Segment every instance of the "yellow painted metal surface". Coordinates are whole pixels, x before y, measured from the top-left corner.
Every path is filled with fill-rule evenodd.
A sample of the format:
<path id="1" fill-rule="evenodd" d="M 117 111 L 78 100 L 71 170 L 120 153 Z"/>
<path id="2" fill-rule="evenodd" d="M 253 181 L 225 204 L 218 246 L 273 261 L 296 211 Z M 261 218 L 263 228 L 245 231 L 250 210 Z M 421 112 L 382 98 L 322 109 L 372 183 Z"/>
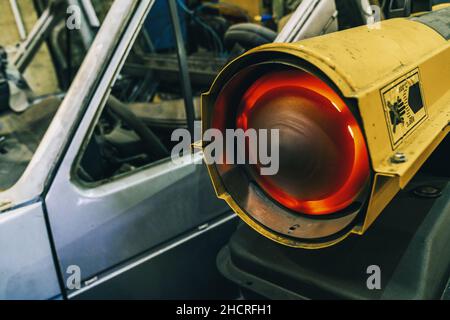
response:
<path id="1" fill-rule="evenodd" d="M 246 12 L 251 19 L 253 19 L 258 16 L 262 14 L 262 1 L 258 0 L 222 0 L 221 3 L 228 4 L 232 6 L 235 6 Z"/>
<path id="2" fill-rule="evenodd" d="M 362 27 L 306 40 L 291 44 L 272 44 L 257 48 L 245 54 L 251 55 L 263 52 L 283 53 L 296 57 L 301 61 L 306 61 L 321 70 L 338 88 L 343 96 L 357 102 L 370 154 L 374 178 L 368 209 L 363 223 L 354 227 L 350 233 L 363 234 L 397 193 L 402 188 L 410 181 L 433 151 L 450 131 L 450 41 L 445 40 L 439 33 L 424 24 L 406 19 L 393 19 L 368 27 Z M 406 87 L 419 85 L 425 107 L 409 119 L 409 123 L 393 128 L 388 118 L 389 106 L 395 97 L 401 97 Z M 230 206 L 244 221 L 261 234 L 284 245 L 311 249 L 329 246 L 344 239 L 348 234 L 335 241 L 318 245 L 300 244 L 278 235 L 256 223 L 242 211 L 225 190 L 214 167 L 210 166 L 209 171 L 218 196 L 226 201 Z M 207 93 L 203 98 L 202 104 L 203 126 L 207 129 L 210 113 L 207 109 L 211 104 L 210 98 Z M 406 163 L 395 164 L 390 160 L 397 151 L 403 153 L 407 159 Z M 239 58 L 228 66 L 232 66 Z"/>

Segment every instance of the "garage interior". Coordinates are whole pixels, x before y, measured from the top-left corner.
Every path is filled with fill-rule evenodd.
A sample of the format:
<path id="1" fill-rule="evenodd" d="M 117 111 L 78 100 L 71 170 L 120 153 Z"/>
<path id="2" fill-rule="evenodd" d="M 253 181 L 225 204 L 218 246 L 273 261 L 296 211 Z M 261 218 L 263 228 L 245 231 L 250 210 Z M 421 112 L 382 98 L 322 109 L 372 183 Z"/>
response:
<path id="1" fill-rule="evenodd" d="M 450 300 L 450 144 L 450 0 L 4 0 L 0 2 L 0 232 L 0 300 L 231 300 Z M 230 141 L 224 132 L 243 129 L 279 130 L 279 170 L 274 176 L 263 176 L 260 152 L 255 163 L 227 163 L 240 150 L 210 152 L 215 140 L 205 138 L 211 129 L 226 137 L 218 145 L 222 147 Z M 251 136 L 244 137 L 243 156 L 252 159 Z M 187 139 L 187 147 L 179 149 L 181 138 Z"/>

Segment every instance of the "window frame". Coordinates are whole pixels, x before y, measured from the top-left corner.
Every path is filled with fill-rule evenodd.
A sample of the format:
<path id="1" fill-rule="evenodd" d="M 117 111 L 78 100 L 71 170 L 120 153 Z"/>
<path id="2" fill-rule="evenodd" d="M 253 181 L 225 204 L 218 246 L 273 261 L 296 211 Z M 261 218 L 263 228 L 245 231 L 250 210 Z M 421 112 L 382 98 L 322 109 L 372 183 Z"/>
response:
<path id="1" fill-rule="evenodd" d="M 73 139 L 92 104 L 97 104 L 97 110 L 100 106 L 99 92 L 107 92 L 108 86 L 104 79 L 112 79 L 115 70 L 112 66 L 119 66 L 121 61 L 117 61 L 117 51 L 124 46 L 124 37 L 130 33 L 130 25 L 144 15 L 147 15 L 146 10 L 151 8 L 155 0 L 115 0 L 111 7 L 105 20 L 82 64 L 66 95 L 27 167 L 17 182 L 9 189 L 0 192 L 0 213 L 9 211 L 21 206 L 25 203 L 36 202 L 50 186 L 70 146 L 74 142 Z M 99 59 L 105 63 L 98 64 Z"/>
<path id="2" fill-rule="evenodd" d="M 111 90 L 114 86 L 123 69 L 128 58 L 132 52 L 133 47 L 137 41 L 152 8 L 152 4 L 147 12 L 139 18 L 141 21 L 138 28 L 131 39 L 127 42 L 127 49 L 120 62 L 114 66 L 114 76 L 108 89 L 102 97 L 95 114 L 85 135 L 73 162 L 70 172 L 70 180 L 83 189 L 92 189 L 116 183 L 136 174 L 143 172 L 168 163 L 171 159 L 171 155 L 163 159 L 155 161 L 131 171 L 127 172 L 108 178 L 97 181 L 89 182 L 82 180 L 77 172 L 89 143 L 93 137 L 95 129 L 105 109 L 107 99 L 111 94 Z M 183 103 L 186 111 L 189 109 L 193 116 L 195 112 L 194 105 L 189 75 L 189 70 L 187 69 L 186 52 L 182 41 L 179 24 L 181 19 L 170 11 L 172 27 L 176 35 L 177 31 L 179 34 L 175 36 L 176 40 L 176 54 L 179 60 L 180 74 L 179 79 L 183 94 Z M 182 165 L 199 161 L 199 155 L 191 153 L 182 157 L 181 161 Z M 176 0 L 167 0 L 169 3 L 172 2 L 176 4 Z M 157 0 L 146 0 L 150 3 Z M 195 127 L 195 117 L 192 126 Z M 178 27 L 174 26 L 176 20 Z"/>

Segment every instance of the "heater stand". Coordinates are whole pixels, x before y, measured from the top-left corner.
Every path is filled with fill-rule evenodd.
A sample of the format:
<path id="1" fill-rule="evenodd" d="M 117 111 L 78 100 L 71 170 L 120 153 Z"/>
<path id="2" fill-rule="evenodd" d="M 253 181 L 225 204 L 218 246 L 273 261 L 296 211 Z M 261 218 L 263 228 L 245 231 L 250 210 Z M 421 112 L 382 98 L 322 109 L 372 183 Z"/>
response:
<path id="1" fill-rule="evenodd" d="M 450 299 L 450 180 L 448 176 L 439 178 L 420 172 L 407 189 L 398 194 L 364 236 L 351 235 L 348 239 L 335 246 L 320 250 L 308 250 L 287 248 L 265 238 L 244 225 L 239 228 L 228 244 L 219 255 L 217 261 L 221 273 L 230 280 L 240 285 L 245 298 L 294 299 Z M 380 283 L 381 289 L 372 288 L 378 284 L 373 276 L 379 266 Z"/>

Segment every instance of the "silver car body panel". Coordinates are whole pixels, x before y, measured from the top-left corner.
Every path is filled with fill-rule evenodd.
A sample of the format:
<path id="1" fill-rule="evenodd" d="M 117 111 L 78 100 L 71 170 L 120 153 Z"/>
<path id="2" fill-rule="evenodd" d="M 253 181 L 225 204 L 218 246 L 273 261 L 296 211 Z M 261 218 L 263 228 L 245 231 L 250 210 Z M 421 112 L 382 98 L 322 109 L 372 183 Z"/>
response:
<path id="1" fill-rule="evenodd" d="M 202 155 L 187 156 L 183 164 L 176 164 L 167 159 L 99 186 L 90 188 L 85 187 L 72 178 L 72 172 L 83 143 L 87 141 L 102 110 L 111 88 L 145 19 L 154 1 L 140 1 L 102 77 L 64 156 L 45 199 L 56 251 L 61 270 L 65 270 L 72 265 L 80 266 L 83 280 L 87 280 L 129 259 L 192 230 L 226 213 L 231 214 L 225 203 L 216 198 L 207 173 L 202 163 Z M 111 32 L 102 27 L 93 45 L 105 36 L 110 36 Z M 92 56 L 88 56 L 83 66 L 92 64 Z M 110 25 L 108 17 L 104 25 Z"/>
<path id="2" fill-rule="evenodd" d="M 61 296 L 61 292 L 51 250 L 42 204 L 38 202 L 9 212 L 0 216 L 0 299 L 43 299 L 56 298 Z"/>

